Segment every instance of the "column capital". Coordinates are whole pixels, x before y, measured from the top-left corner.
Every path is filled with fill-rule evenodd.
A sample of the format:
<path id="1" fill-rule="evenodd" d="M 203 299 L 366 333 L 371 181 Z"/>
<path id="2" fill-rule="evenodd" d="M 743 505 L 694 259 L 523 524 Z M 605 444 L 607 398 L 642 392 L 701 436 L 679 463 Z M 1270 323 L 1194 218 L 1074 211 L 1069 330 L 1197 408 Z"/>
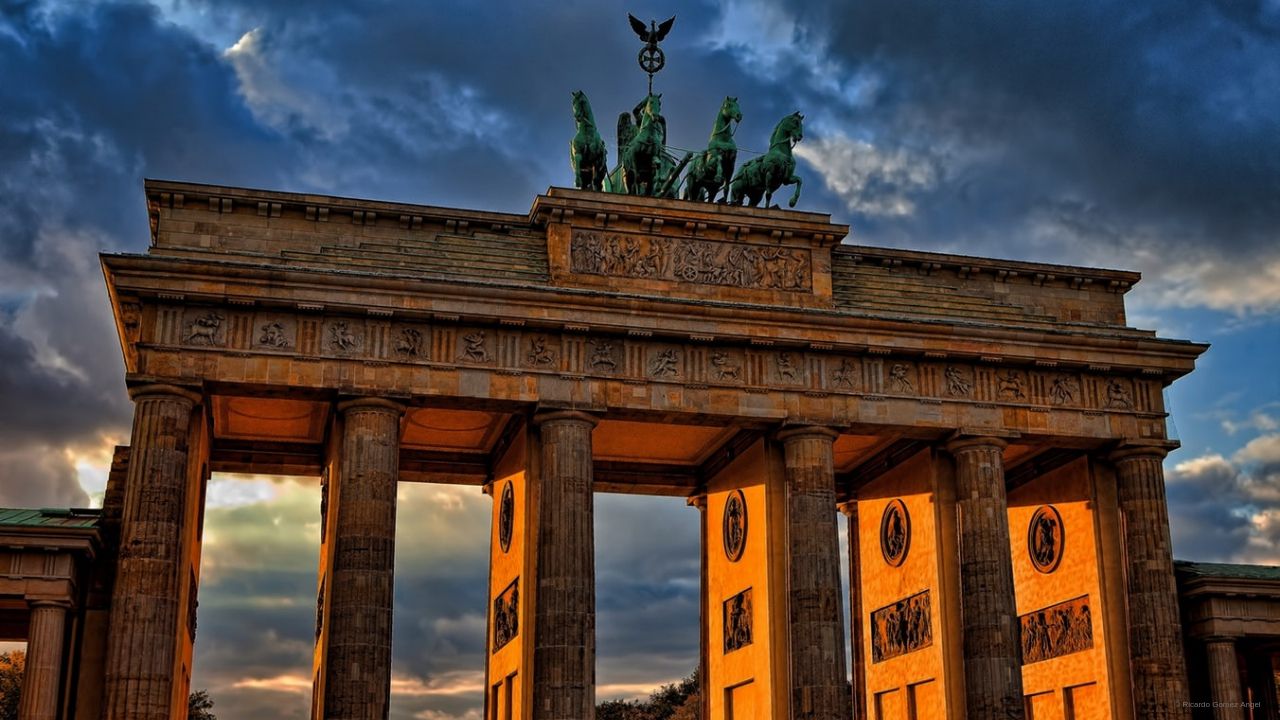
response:
<path id="1" fill-rule="evenodd" d="M 707 507 L 707 497 L 705 493 L 686 497 L 686 505 L 690 507 L 695 507 L 701 511 L 705 511 Z"/>
<path id="2" fill-rule="evenodd" d="M 31 598 L 26 601 L 30 609 L 45 608 L 58 608 L 64 610 L 69 610 L 75 605 L 68 599 L 38 598 Z"/>
<path id="3" fill-rule="evenodd" d="M 1124 442 L 1105 455 L 1106 459 L 1113 463 L 1136 458 L 1150 457 L 1159 461 L 1164 459 L 1171 450 L 1176 449 L 1179 445 L 1175 443 L 1163 442 Z"/>
<path id="4" fill-rule="evenodd" d="M 188 401 L 193 405 L 198 404 L 204 397 L 198 392 L 172 384 L 153 383 L 130 387 L 128 391 L 131 399 L 137 402 L 140 398 L 159 395 L 182 399 Z"/>
<path id="5" fill-rule="evenodd" d="M 1223 635 L 1214 635 L 1206 636 L 1200 639 L 1205 645 L 1216 644 L 1226 644 L 1234 646 L 1239 639 L 1237 636 Z"/>
<path id="6" fill-rule="evenodd" d="M 337 412 L 345 413 L 351 410 L 359 410 L 380 409 L 402 415 L 406 412 L 406 405 L 390 399 L 379 397 L 360 397 L 337 402 Z"/>
<path id="7" fill-rule="evenodd" d="M 989 450 L 1003 451 L 1008 445 L 1008 440 L 992 435 L 973 435 L 956 433 L 943 444 L 943 449 L 953 455 L 968 451 Z"/>
<path id="8" fill-rule="evenodd" d="M 837 503 L 837 510 L 846 517 L 851 517 L 856 516 L 857 512 L 858 501 L 855 499 Z"/>
<path id="9" fill-rule="evenodd" d="M 830 427 L 818 425 L 787 425 L 776 432 L 775 437 L 778 441 L 785 442 L 789 440 L 808 437 L 815 437 L 826 438 L 833 441 L 840 436 L 839 431 Z"/>
<path id="10" fill-rule="evenodd" d="M 574 421 L 587 423 L 593 428 L 598 424 L 599 420 L 596 416 L 579 410 L 547 410 L 538 412 L 532 417 L 532 422 L 536 427 L 551 422 Z"/>

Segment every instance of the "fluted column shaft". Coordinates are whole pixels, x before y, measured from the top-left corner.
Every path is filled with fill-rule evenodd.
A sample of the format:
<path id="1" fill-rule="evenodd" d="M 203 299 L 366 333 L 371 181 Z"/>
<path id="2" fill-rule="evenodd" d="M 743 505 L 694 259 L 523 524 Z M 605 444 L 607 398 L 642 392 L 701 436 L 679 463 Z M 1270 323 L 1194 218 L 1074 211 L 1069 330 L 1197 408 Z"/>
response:
<path id="1" fill-rule="evenodd" d="M 135 410 L 120 532 L 120 551 L 113 593 L 105 677 L 105 720 L 169 720 L 172 700 L 177 635 L 184 619 L 178 616 L 182 580 L 182 534 L 187 495 L 191 414 L 200 396 L 183 389 L 165 385 L 152 385 L 131 389 Z"/>
<path id="2" fill-rule="evenodd" d="M 1190 717 L 1188 689 L 1182 643 L 1162 462 L 1166 452 L 1153 446 L 1118 450 L 1110 456 L 1116 470 L 1117 496 L 1124 523 L 1131 665 L 1136 716 L 1150 720 L 1184 720 Z"/>
<path id="3" fill-rule="evenodd" d="M 19 720 L 56 720 L 62 671 L 63 647 L 68 603 L 58 602 L 36 601 L 31 604 L 29 632 L 27 642 L 25 671 L 22 680 L 22 691 L 18 716 Z"/>
<path id="4" fill-rule="evenodd" d="M 404 408 L 397 403 L 376 397 L 342 402 L 338 407 L 343 419 L 336 501 L 331 512 L 337 512 L 334 528 L 334 545 L 327 620 L 328 636 L 324 659 L 326 671 L 324 705 L 325 720 L 385 720 L 389 712 L 391 667 L 394 553 L 400 426 Z"/>
<path id="5" fill-rule="evenodd" d="M 863 629 L 863 614 L 861 594 L 861 580 L 859 518 L 857 501 L 850 501 L 841 505 L 839 509 L 847 517 L 847 534 L 849 554 L 849 569 L 850 637 L 852 665 L 852 700 L 854 720 L 866 720 L 867 716 L 865 692 L 865 658 L 862 641 Z"/>
<path id="6" fill-rule="evenodd" d="M 1212 696 L 1214 720 L 1244 720 L 1243 695 L 1234 639 L 1227 637 L 1212 637 L 1205 640 L 1211 692 Z"/>
<path id="7" fill-rule="evenodd" d="M 819 720 L 848 720 L 851 710 L 846 674 L 839 569 L 839 545 L 836 515 L 833 443 L 838 434 L 831 429 L 813 426 L 784 430 L 777 437 L 783 443 L 786 478 L 786 522 L 790 648 L 791 717 Z"/>
<path id="8" fill-rule="evenodd" d="M 1013 576 L 1007 501 L 1003 465 L 1003 450 L 1006 443 L 998 438 L 977 437 L 954 440 L 945 447 L 955 458 L 962 617 L 962 627 L 967 720 L 1019 720 L 1025 716 L 1021 672 L 1021 652 Z"/>
<path id="9" fill-rule="evenodd" d="M 539 475 L 536 561 L 537 575 L 534 626 L 533 717 L 537 720 L 593 720 L 595 705 L 595 578 L 594 570 L 592 432 L 597 420 L 581 412 L 564 411 L 541 414 L 533 418 L 540 431 L 541 445 Z"/>

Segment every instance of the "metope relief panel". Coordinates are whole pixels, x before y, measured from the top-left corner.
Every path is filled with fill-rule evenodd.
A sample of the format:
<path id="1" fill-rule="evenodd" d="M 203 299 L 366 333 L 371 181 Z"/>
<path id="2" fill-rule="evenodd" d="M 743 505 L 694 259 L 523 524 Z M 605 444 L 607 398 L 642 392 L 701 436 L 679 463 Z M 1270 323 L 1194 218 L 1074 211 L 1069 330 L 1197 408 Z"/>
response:
<path id="1" fill-rule="evenodd" d="M 878 663 L 932 645 L 930 592 L 926 590 L 871 612 L 870 619 L 872 661 Z"/>
<path id="2" fill-rule="evenodd" d="M 518 585 L 519 581 L 517 577 L 493 602 L 493 643 L 492 652 L 496 652 L 509 643 L 519 634 L 519 594 Z"/>
<path id="3" fill-rule="evenodd" d="M 257 313 L 253 323 L 252 348 L 261 350 L 276 351 L 290 351 L 297 348 L 297 322 L 292 316 L 275 313 Z"/>
<path id="4" fill-rule="evenodd" d="M 339 318 L 330 318 L 323 321 L 320 340 L 320 346 L 323 354 L 347 357 L 365 354 L 367 342 L 365 324 L 359 320 Z"/>
<path id="5" fill-rule="evenodd" d="M 1023 664 L 1031 664 L 1086 650 L 1093 646 L 1092 615 L 1087 596 L 1082 596 L 1023 615 L 1019 618 L 1023 659 Z"/>
<path id="6" fill-rule="evenodd" d="M 394 323 L 391 328 L 387 356 L 392 359 L 408 361 L 431 359 L 430 335 L 430 328 L 424 325 L 403 323 Z"/>
<path id="7" fill-rule="evenodd" d="M 753 289 L 807 292 L 812 286 L 811 251 L 804 249 L 690 239 L 643 236 L 612 232 L 574 230 L 571 241 L 571 271 L 575 273 L 615 277 L 658 280 Z"/>
<path id="8" fill-rule="evenodd" d="M 180 340 L 181 344 L 192 346 L 217 347 L 225 347 L 228 334 L 228 313 L 222 309 L 200 308 L 188 308 L 185 312 L 180 328 Z"/>

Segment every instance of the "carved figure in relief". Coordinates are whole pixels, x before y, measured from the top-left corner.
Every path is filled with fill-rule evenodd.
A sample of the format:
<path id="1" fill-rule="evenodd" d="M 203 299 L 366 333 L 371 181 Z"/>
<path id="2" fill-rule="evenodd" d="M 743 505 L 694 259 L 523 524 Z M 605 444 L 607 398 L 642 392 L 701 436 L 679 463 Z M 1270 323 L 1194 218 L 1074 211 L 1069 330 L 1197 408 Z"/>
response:
<path id="1" fill-rule="evenodd" d="M 1047 505 L 1036 509 L 1031 518 L 1028 529 L 1028 553 L 1034 569 L 1042 573 L 1050 573 L 1056 570 L 1062 556 L 1064 541 L 1064 528 L 1062 519 L 1055 507 Z"/>
<path id="2" fill-rule="evenodd" d="M 1023 379 L 1015 370 L 1010 370 L 1004 375 L 999 377 L 999 384 L 998 388 L 999 394 L 1002 398 L 1015 399 L 1020 399 L 1025 398 L 1023 387 Z"/>
<path id="3" fill-rule="evenodd" d="M 263 345 L 279 348 L 287 348 L 290 344 L 286 331 L 282 324 L 278 322 L 270 322 L 261 326 L 262 333 L 259 338 L 258 342 Z"/>
<path id="4" fill-rule="evenodd" d="M 402 328 L 396 341 L 394 350 L 398 354 L 410 357 L 422 357 L 423 353 L 423 343 L 424 337 L 420 330 L 413 328 Z"/>
<path id="5" fill-rule="evenodd" d="M 504 553 L 509 551 L 513 535 L 515 503 L 513 485 L 509 479 L 504 486 L 500 500 L 498 530 L 499 545 Z"/>
<path id="6" fill-rule="evenodd" d="M 689 239 L 632 236 L 614 233 L 581 232 L 575 232 L 571 240 L 570 260 L 572 272 L 610 276 L 669 280 L 683 282 L 751 288 L 803 291 L 809 287 L 809 258 L 805 251 L 797 249 L 765 247 L 735 243 L 731 244 Z"/>
<path id="7" fill-rule="evenodd" d="M 480 363 L 490 361 L 491 357 L 485 345 L 485 341 L 486 337 L 484 331 L 475 331 L 463 336 L 462 338 L 464 345 L 462 359 L 467 361 Z"/>
<path id="8" fill-rule="evenodd" d="M 674 376 L 679 374 L 678 367 L 678 358 L 675 349 L 667 349 L 659 352 L 650 364 L 649 373 L 651 376 L 656 378 Z"/>
<path id="9" fill-rule="evenodd" d="M 832 384 L 838 386 L 843 386 L 851 389 L 855 386 L 854 379 L 855 365 L 847 358 L 843 358 L 840 365 L 832 371 L 831 376 Z"/>
<path id="10" fill-rule="evenodd" d="M 529 364 L 535 366 L 547 366 L 553 364 L 555 360 L 555 356 L 554 352 L 547 348 L 547 340 L 545 336 L 537 336 L 531 339 L 530 349 L 526 357 Z"/>
<path id="11" fill-rule="evenodd" d="M 339 321 L 330 326 L 330 346 L 332 349 L 345 352 L 353 350 L 359 346 L 359 339 L 350 329 L 347 322 Z"/>
<path id="12" fill-rule="evenodd" d="M 493 602 L 493 653 L 507 644 L 518 635 L 519 628 L 518 603 L 518 578 Z"/>
<path id="13" fill-rule="evenodd" d="M 1060 375 L 1054 378 L 1050 391 L 1050 393 L 1053 403 L 1057 405 L 1064 405 L 1073 401 L 1077 392 L 1079 391 L 1079 386 L 1075 379 L 1069 375 Z"/>
<path id="14" fill-rule="evenodd" d="M 742 648 L 752 643 L 751 590 L 747 589 L 731 598 L 725 603 L 725 617 L 724 621 L 725 633 L 724 644 L 726 653 Z"/>
<path id="15" fill-rule="evenodd" d="M 909 376 L 910 366 L 903 363 L 895 363 L 890 367 L 889 384 L 890 389 L 901 392 L 914 392 L 914 388 Z"/>
<path id="16" fill-rule="evenodd" d="M 1092 648 L 1092 618 L 1087 596 L 1057 604 L 1019 617 L 1024 664 L 1031 664 Z"/>
<path id="17" fill-rule="evenodd" d="M 1114 378 L 1108 381 L 1107 392 L 1107 407 L 1113 409 L 1133 409 L 1133 402 L 1129 388 L 1118 379 Z"/>
<path id="18" fill-rule="evenodd" d="M 969 396 L 972 390 L 972 384 L 959 367 L 953 366 L 947 366 L 944 371 L 944 376 L 947 384 L 948 394 L 954 396 L 961 397 L 965 397 Z"/>
<path id="19" fill-rule="evenodd" d="M 715 371 L 717 380 L 725 381 L 728 380 L 740 380 L 740 366 L 733 362 L 731 357 L 727 353 L 720 351 L 714 351 L 711 356 L 710 361 Z"/>
<path id="20" fill-rule="evenodd" d="M 887 505 L 882 515 L 880 531 L 880 539 L 883 559 L 891 566 L 898 567 L 904 562 L 910 542 L 910 518 L 906 507 L 902 500 L 896 498 Z"/>
<path id="21" fill-rule="evenodd" d="M 589 365 L 593 368 L 606 368 L 611 371 L 616 370 L 616 362 L 613 358 L 613 343 L 606 340 L 593 340 L 589 342 L 593 347 L 589 361 Z"/>
<path id="22" fill-rule="evenodd" d="M 797 373 L 798 369 L 794 363 L 789 352 L 780 352 L 776 357 L 777 370 L 780 377 L 789 380 L 793 381 L 797 379 Z"/>
<path id="23" fill-rule="evenodd" d="M 871 615 L 872 662 L 879 662 L 932 645 L 930 596 L 927 590 L 874 611 Z"/>
<path id="24" fill-rule="evenodd" d="M 726 500 L 723 516 L 722 539 L 726 556 L 732 563 L 740 559 L 745 548 L 747 524 L 747 509 L 744 496 L 741 490 L 732 491 Z"/>
<path id="25" fill-rule="evenodd" d="M 218 343 L 218 335 L 222 324 L 225 318 L 220 314 L 213 311 L 199 317 L 195 318 L 188 324 L 185 342 L 194 345 L 214 345 Z"/>

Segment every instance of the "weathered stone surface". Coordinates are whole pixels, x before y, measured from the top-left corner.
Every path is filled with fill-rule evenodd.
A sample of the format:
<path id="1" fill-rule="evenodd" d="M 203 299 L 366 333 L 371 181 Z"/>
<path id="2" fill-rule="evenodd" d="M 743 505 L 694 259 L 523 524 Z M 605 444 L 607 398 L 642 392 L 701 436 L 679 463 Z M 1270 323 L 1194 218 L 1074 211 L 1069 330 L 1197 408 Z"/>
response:
<path id="1" fill-rule="evenodd" d="M 1167 451 L 1158 446 L 1139 446 L 1118 450 L 1110 456 L 1116 471 L 1117 494 L 1124 522 L 1129 611 L 1129 635 L 1136 717 L 1154 720 L 1184 720 L 1190 716 L 1185 659 L 1183 652 L 1162 461 Z"/>
<path id="2" fill-rule="evenodd" d="M 968 720 L 1012 720 L 1024 717 L 1018 618 L 1015 599 L 1002 452 L 1006 443 L 998 438 L 978 437 L 953 440 L 946 446 L 956 461 L 956 497 L 959 531 L 959 552 L 965 685 Z"/>
<path id="3" fill-rule="evenodd" d="M 596 419 L 583 413 L 567 411 L 542 414 L 534 417 L 541 439 L 541 459 L 535 494 L 538 498 L 537 573 L 533 645 L 534 672 L 532 717 L 536 720 L 592 720 L 595 708 L 595 594 L 591 433 Z"/>
<path id="4" fill-rule="evenodd" d="M 343 418 L 340 471 L 329 512 L 336 513 L 330 593 L 326 612 L 327 644 L 323 651 L 326 672 L 323 716 L 325 720 L 386 720 L 390 699 L 394 550 L 401 405 L 384 399 L 368 398 L 344 402 L 338 406 Z"/>
<path id="5" fill-rule="evenodd" d="M 844 634 L 842 621 L 839 547 L 835 508 L 835 487 L 832 446 L 837 433 L 824 427 L 799 427 L 778 433 L 784 448 L 786 476 L 787 548 L 791 702 L 792 717 L 831 720 L 846 720 L 852 712 L 846 674 Z"/>
<path id="6" fill-rule="evenodd" d="M 115 720 L 167 720 L 170 716 L 178 633 L 185 628 L 185 617 L 180 617 L 180 595 L 186 582 L 181 543 L 187 492 L 189 431 L 192 411 L 200 397 L 174 386 L 152 385 L 132 389 L 135 413 L 120 535 L 120 555 L 113 593 L 106 677 L 105 717 Z"/>
<path id="7" fill-rule="evenodd" d="M 1227 637 L 1212 637 L 1205 640 L 1212 700 L 1214 720 L 1243 720 L 1245 716 L 1244 711 L 1244 699 L 1241 687 L 1239 666 L 1234 639 Z"/>
<path id="8" fill-rule="evenodd" d="M 58 717 L 60 680 L 62 676 L 64 636 L 66 632 L 67 603 L 55 601 L 36 601 L 31 605 L 30 626 L 27 641 L 25 672 L 22 679 L 23 687 L 18 716 L 19 720 L 54 720 Z"/>

